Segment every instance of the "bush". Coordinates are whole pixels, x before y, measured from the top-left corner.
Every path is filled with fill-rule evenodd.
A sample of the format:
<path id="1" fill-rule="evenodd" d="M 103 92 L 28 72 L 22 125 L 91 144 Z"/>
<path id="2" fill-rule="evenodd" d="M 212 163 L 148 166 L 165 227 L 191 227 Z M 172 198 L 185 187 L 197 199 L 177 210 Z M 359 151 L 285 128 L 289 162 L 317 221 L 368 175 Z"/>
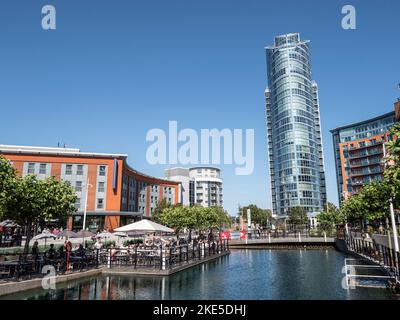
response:
<path id="1" fill-rule="evenodd" d="M 104 244 L 103 248 L 104 246 L 104 248 L 108 248 L 112 246 L 115 246 L 116 244 L 116 242 L 114 241 L 105 241 Z"/>
<path id="2" fill-rule="evenodd" d="M 85 247 L 87 248 L 91 248 L 95 243 L 95 241 L 91 240 L 85 240 Z"/>
<path id="3" fill-rule="evenodd" d="M 126 247 L 127 246 L 137 244 L 141 244 L 143 243 L 143 239 L 132 239 L 124 241 L 123 245 Z"/>
<path id="4" fill-rule="evenodd" d="M 23 247 L 12 247 L 10 248 L 0 248 L 0 255 L 18 255 L 23 253 L 24 249 Z M 50 244 L 45 247 L 44 245 L 40 245 L 39 247 L 38 245 L 39 252 L 45 252 L 50 248 Z M 58 250 L 64 244 L 55 244 L 54 247 L 55 250 Z M 29 249 L 28 253 L 32 252 L 31 251 L 32 246 L 30 246 Z"/>

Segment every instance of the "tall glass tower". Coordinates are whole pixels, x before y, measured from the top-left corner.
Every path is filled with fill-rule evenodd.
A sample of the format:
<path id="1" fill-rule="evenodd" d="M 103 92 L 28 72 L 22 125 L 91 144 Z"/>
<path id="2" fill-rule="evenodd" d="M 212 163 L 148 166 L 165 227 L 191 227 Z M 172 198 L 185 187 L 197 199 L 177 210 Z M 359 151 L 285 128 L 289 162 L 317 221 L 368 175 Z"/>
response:
<path id="1" fill-rule="evenodd" d="M 274 45 L 266 48 L 268 75 L 268 87 L 265 92 L 266 100 L 267 130 L 273 212 L 279 216 L 286 216 L 290 208 L 300 206 L 305 208 L 308 213 L 320 212 L 326 203 L 326 191 L 318 93 L 318 88 L 311 76 L 310 53 L 309 41 L 302 41 L 298 33 L 275 36 Z"/>

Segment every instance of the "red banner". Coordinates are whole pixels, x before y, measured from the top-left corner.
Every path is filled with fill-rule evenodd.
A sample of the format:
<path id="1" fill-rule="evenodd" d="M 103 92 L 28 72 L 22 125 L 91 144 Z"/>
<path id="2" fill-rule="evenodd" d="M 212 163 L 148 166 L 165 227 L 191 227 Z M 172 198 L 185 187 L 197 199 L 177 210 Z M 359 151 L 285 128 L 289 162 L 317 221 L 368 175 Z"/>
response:
<path id="1" fill-rule="evenodd" d="M 245 239 L 246 237 L 246 230 L 244 229 L 240 231 L 240 237 L 241 239 Z"/>

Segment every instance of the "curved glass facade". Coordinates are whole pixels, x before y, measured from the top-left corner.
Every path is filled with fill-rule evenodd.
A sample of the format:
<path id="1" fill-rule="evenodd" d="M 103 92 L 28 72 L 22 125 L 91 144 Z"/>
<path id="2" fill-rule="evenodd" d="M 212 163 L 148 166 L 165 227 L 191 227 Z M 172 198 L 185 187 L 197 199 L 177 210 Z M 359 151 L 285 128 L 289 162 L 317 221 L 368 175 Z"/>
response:
<path id="1" fill-rule="evenodd" d="M 279 215 L 287 215 L 289 208 L 299 206 L 304 207 L 309 213 L 321 211 L 326 202 L 326 195 L 322 143 L 319 111 L 318 90 L 316 83 L 311 79 L 311 73 L 309 41 L 301 41 L 299 34 L 289 34 L 276 37 L 274 46 L 267 47 L 268 87 L 266 91 L 266 103 L 269 153 L 273 211 Z"/>

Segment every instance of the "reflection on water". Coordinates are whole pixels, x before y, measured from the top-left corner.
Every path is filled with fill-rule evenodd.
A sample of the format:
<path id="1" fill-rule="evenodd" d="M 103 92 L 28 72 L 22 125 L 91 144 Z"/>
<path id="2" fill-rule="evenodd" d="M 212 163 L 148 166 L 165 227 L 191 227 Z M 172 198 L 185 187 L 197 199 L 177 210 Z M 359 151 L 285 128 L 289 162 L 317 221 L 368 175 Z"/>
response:
<path id="1" fill-rule="evenodd" d="M 390 299 L 391 295 L 386 290 L 361 288 L 354 290 L 345 290 L 340 286 L 343 276 L 342 269 L 346 256 L 334 250 L 240 250 L 232 252 L 230 256 L 226 256 L 172 275 L 168 277 L 144 276 L 102 276 L 87 278 L 65 284 L 59 284 L 56 290 L 33 290 L 5 297 L 9 299 L 103 300 L 118 299 L 177 299 L 181 300 L 190 299 L 345 299 Z"/>

